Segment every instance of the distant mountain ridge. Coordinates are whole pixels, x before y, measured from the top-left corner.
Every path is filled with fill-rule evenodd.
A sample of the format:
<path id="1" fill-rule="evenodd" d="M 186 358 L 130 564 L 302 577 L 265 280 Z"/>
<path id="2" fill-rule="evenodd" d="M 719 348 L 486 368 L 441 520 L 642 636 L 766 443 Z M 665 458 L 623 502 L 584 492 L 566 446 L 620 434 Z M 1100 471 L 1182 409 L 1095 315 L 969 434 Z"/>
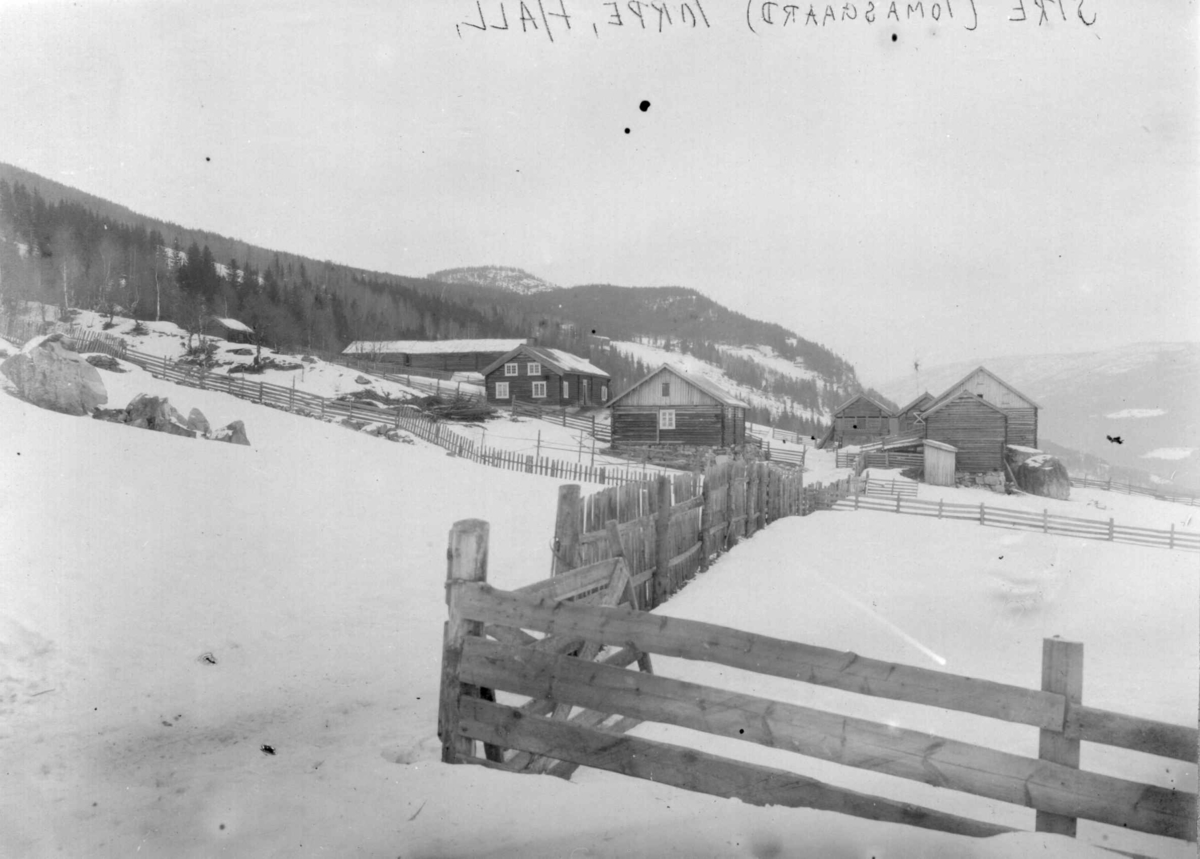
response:
<path id="1" fill-rule="evenodd" d="M 1091 352 L 1026 356 L 1008 356 L 943 365 L 890 380 L 879 387 L 903 403 L 925 390 L 937 395 L 981 364 L 1040 404 L 1038 438 L 1097 457 L 1121 468 L 1144 471 L 1189 488 L 1200 488 L 1200 343 L 1142 343 Z"/>
<path id="2" fill-rule="evenodd" d="M 504 266 L 479 266 L 446 269 L 427 275 L 427 279 L 447 283 L 465 283 L 494 288 L 519 294 L 528 294 L 556 290 L 561 288 L 520 268 Z"/>

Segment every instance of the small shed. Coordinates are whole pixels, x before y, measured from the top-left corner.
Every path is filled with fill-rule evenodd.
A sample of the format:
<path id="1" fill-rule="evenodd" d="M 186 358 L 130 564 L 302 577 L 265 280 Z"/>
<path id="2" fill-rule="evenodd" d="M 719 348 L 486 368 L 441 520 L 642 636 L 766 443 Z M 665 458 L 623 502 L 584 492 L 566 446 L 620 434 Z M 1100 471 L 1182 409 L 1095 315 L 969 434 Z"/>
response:
<path id="1" fill-rule="evenodd" d="M 835 410 L 832 415 L 832 440 L 838 445 L 853 444 L 883 437 L 895 431 L 892 420 L 893 416 L 890 410 L 864 393 L 858 393 Z"/>
<path id="2" fill-rule="evenodd" d="M 981 365 L 946 389 L 931 406 L 926 406 L 926 411 L 963 393 L 968 393 L 1004 411 L 1008 418 L 1007 427 L 1008 443 L 1036 448 L 1038 432 L 1038 411 L 1041 407 L 1034 401 Z"/>
<path id="3" fill-rule="evenodd" d="M 230 342 L 241 343 L 253 343 L 254 333 L 252 328 L 239 320 L 214 316 L 209 319 L 205 326 L 205 332 L 222 338 Z"/>
<path id="4" fill-rule="evenodd" d="M 930 485 L 955 486 L 956 458 L 957 449 L 948 444 L 926 438 L 923 442 L 923 480 Z"/>
<path id="5" fill-rule="evenodd" d="M 341 354 L 366 360 L 392 364 L 412 372 L 424 369 L 447 372 L 462 371 L 478 372 L 505 354 L 527 342 L 522 339 L 458 339 L 450 340 L 364 341 L 353 341 Z"/>
<path id="6" fill-rule="evenodd" d="M 608 398 L 610 377 L 608 373 L 580 357 L 562 350 L 532 345 L 520 345 L 504 354 L 482 369 L 488 401 L 499 405 L 510 404 L 517 400 L 555 406 L 584 406 L 601 405 Z"/>
<path id="7" fill-rule="evenodd" d="M 943 400 L 921 414 L 918 423 L 924 425 L 924 438 L 956 447 L 956 470 L 974 473 L 1003 470 L 1006 443 L 1007 416 L 1003 411 L 980 397 L 965 392 L 956 397 Z"/>
<path id="8" fill-rule="evenodd" d="M 688 445 L 726 447 L 743 444 L 745 440 L 745 419 L 747 406 L 709 380 L 665 363 L 610 401 L 612 444 L 614 448 L 654 445 Z"/>

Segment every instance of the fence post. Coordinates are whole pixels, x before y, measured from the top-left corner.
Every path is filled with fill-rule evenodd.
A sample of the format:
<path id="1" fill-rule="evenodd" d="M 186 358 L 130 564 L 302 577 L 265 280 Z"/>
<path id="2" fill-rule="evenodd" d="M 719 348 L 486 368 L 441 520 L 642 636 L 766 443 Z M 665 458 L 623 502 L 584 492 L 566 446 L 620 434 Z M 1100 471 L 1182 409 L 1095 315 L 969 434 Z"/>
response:
<path id="1" fill-rule="evenodd" d="M 985 506 L 982 501 L 979 506 L 980 508 L 979 517 L 979 521 L 981 525 L 985 525 Z"/>
<path id="2" fill-rule="evenodd" d="M 1112 484 L 1112 480 L 1111 475 L 1107 482 L 1106 491 L 1111 491 Z"/>
<path id="3" fill-rule="evenodd" d="M 1171 523 L 1170 527 L 1169 538 L 1169 548 L 1173 550 L 1174 546 L 1175 524 Z"/>
<path id="4" fill-rule="evenodd" d="M 577 558 L 579 548 L 581 501 L 580 495 L 581 488 L 578 484 L 568 484 L 559 487 L 554 540 L 554 553 L 552 575 L 558 575 L 578 567 Z"/>
<path id="5" fill-rule="evenodd" d="M 260 381 L 259 388 L 259 396 L 258 403 L 262 405 L 263 401 L 264 383 Z"/>
<path id="6" fill-rule="evenodd" d="M 1113 542 L 1114 538 L 1114 519 L 1110 517 L 1108 525 L 1108 540 Z"/>
<path id="7" fill-rule="evenodd" d="M 294 411 L 295 383 L 295 378 L 293 375 L 291 390 L 289 396 L 289 413 Z"/>
<path id="8" fill-rule="evenodd" d="M 938 506 L 938 518 L 941 519 L 943 515 L 943 509 L 944 499 L 939 499 Z"/>
<path id="9" fill-rule="evenodd" d="M 321 420 L 325 420 L 326 399 L 322 397 L 321 400 L 321 412 L 320 416 Z"/>
<path id="10" fill-rule="evenodd" d="M 896 512 L 898 515 L 901 511 L 901 496 L 898 494 L 896 494 Z"/>
<path id="11" fill-rule="evenodd" d="M 447 591 L 446 598 L 450 617 L 445 624 L 438 720 L 438 734 L 442 744 L 442 762 L 455 764 L 463 757 L 474 756 L 474 741 L 460 736 L 458 702 L 462 695 L 478 691 L 459 682 L 458 672 L 466 637 L 482 635 L 482 623 L 464 619 L 459 608 L 459 589 L 455 586 L 459 582 L 486 582 L 489 527 L 487 522 L 475 518 L 456 522 L 450 531 L 448 552 Z"/>
<path id="12" fill-rule="evenodd" d="M 656 518 L 656 565 L 653 580 L 653 607 L 665 602 L 668 596 L 670 550 L 669 539 L 671 511 L 671 479 L 663 473 L 658 476 L 658 508 Z"/>
<path id="13" fill-rule="evenodd" d="M 539 428 L 537 435 L 536 457 L 540 458 L 540 430 Z"/>
<path id="14" fill-rule="evenodd" d="M 354 412 L 354 400 L 351 399 L 349 402 L 349 413 L 348 420 L 353 420 Z"/>
<path id="15" fill-rule="evenodd" d="M 1080 762 L 1080 742 L 1071 712 L 1073 706 L 1081 704 L 1083 675 L 1083 644 L 1055 639 L 1043 640 L 1042 690 L 1062 695 L 1066 697 L 1063 731 L 1044 729 L 1039 730 L 1039 759 L 1078 769 Z M 1076 837 L 1076 818 L 1037 810 L 1034 830 Z"/>
<path id="16" fill-rule="evenodd" d="M 1043 516 L 1043 529 L 1044 533 L 1048 533 L 1048 509 L 1044 507 Z"/>

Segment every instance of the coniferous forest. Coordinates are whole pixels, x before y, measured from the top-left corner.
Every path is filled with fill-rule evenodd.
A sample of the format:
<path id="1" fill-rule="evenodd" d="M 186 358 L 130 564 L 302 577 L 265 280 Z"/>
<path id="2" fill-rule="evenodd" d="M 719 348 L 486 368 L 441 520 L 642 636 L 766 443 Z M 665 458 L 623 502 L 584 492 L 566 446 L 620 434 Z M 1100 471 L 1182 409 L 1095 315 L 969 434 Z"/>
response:
<path id="1" fill-rule="evenodd" d="M 23 300 L 151 320 L 170 320 L 189 332 L 199 332 L 212 316 L 235 318 L 253 328 L 257 341 L 281 351 L 334 354 L 355 340 L 521 337 L 584 356 L 611 374 L 618 391 L 654 369 L 615 350 L 601 348 L 591 334 L 622 340 L 649 337 L 719 366 L 738 383 L 794 404 L 773 420 L 765 409 L 751 409 L 748 418 L 808 434 L 821 432 L 822 425 L 796 412 L 829 410 L 861 388 L 850 364 L 824 347 L 801 338 L 784 327 L 744 317 L 690 289 L 679 287 L 632 288 L 607 285 L 581 286 L 522 295 L 479 284 L 452 283 L 381 273 L 261 248 L 237 240 L 156 220 L 20 169 L 0 164 L 0 307 L 10 311 Z M 762 365 L 719 349 L 718 344 L 762 344 L 820 376 L 819 381 L 769 373 Z"/>

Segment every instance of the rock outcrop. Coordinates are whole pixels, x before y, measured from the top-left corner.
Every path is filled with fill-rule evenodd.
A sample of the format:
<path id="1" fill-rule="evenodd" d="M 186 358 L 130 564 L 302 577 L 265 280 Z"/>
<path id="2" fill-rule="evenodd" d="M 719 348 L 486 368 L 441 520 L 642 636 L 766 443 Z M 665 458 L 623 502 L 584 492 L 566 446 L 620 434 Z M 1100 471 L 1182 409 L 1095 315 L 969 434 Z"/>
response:
<path id="1" fill-rule="evenodd" d="M 43 338 L 32 340 L 21 352 L 0 363 L 0 371 L 11 380 L 23 398 L 40 407 L 72 415 L 86 415 L 107 402 L 107 391 L 98 371 L 78 354 L 65 348 L 61 342 L 61 335 L 55 334 Z"/>
<path id="2" fill-rule="evenodd" d="M 1045 454 L 1040 454 L 1025 460 L 1016 467 L 1014 477 L 1019 488 L 1029 494 L 1064 500 L 1069 499 L 1070 489 L 1070 479 L 1065 465 L 1056 457 Z"/>

